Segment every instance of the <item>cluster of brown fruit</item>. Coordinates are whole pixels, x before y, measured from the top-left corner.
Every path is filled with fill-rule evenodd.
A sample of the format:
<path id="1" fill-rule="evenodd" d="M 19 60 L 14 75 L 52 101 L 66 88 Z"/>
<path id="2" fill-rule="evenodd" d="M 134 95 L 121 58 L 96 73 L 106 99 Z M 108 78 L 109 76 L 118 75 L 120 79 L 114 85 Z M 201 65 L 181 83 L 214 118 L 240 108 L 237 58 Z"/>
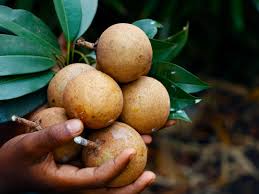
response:
<path id="1" fill-rule="evenodd" d="M 125 171 L 110 184 L 111 187 L 118 187 L 133 183 L 144 170 L 147 159 L 147 148 L 140 135 L 141 134 L 149 134 L 153 131 L 159 129 L 165 125 L 170 111 L 170 100 L 169 95 L 166 89 L 160 82 L 153 78 L 146 76 L 151 68 L 152 60 L 152 49 L 150 41 L 144 32 L 136 26 L 130 24 L 123 23 L 113 25 L 103 32 L 98 42 L 96 49 L 97 63 L 96 68 L 89 65 L 80 63 L 68 65 L 57 73 L 50 83 L 48 89 L 48 100 L 50 108 L 44 110 L 33 116 L 32 121 L 36 122 L 43 128 L 60 123 L 72 118 L 77 118 L 82 121 L 87 132 L 87 139 L 99 144 L 97 148 L 85 146 L 82 152 L 82 160 L 87 167 L 99 166 L 108 160 L 113 159 L 126 148 L 135 148 L 136 154 L 129 164 Z M 55 161 L 65 163 L 76 157 L 81 151 L 81 146 L 72 141 L 70 143 L 61 147 L 54 151 Z"/>

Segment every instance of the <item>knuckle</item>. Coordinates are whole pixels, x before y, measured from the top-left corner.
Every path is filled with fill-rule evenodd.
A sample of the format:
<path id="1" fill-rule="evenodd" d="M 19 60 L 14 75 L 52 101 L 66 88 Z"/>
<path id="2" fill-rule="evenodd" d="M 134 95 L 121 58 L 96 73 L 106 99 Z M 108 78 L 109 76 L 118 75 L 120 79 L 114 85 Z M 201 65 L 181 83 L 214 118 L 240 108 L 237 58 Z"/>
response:
<path id="1" fill-rule="evenodd" d="M 113 159 L 109 162 L 109 167 L 106 168 L 108 169 L 107 172 L 103 178 L 106 183 L 110 181 L 113 177 L 117 175 L 119 168 L 120 167 L 116 165 L 116 161 L 117 160 Z"/>
<path id="2" fill-rule="evenodd" d="M 95 184 L 97 184 L 99 186 L 103 186 L 107 185 L 110 181 L 116 177 L 120 171 L 120 165 L 117 164 L 116 159 L 112 159 L 114 160 L 111 160 L 107 163 L 101 166 L 94 169 L 93 173 L 93 177 Z"/>
<path id="3" fill-rule="evenodd" d="M 111 159 L 108 164 L 110 166 L 106 169 L 109 169 L 110 172 L 115 172 L 119 167 L 116 161 L 116 159 Z"/>
<path id="4" fill-rule="evenodd" d="M 62 143 L 59 137 L 60 137 L 60 130 L 59 130 L 56 128 L 50 128 L 46 130 L 46 139 L 48 139 L 51 144 L 53 144 L 58 145 Z"/>
<path id="5" fill-rule="evenodd" d="M 105 185 L 106 181 L 105 175 L 103 174 L 102 176 L 101 172 L 100 174 L 98 169 L 97 167 L 94 171 L 94 176 L 93 174 L 95 184 L 97 184 L 99 186 Z"/>
<path id="6" fill-rule="evenodd" d="M 21 142 L 20 147 L 23 152 L 28 153 L 32 153 L 34 151 L 34 147 L 32 139 L 30 135 L 28 135 L 28 136 L 22 139 Z"/>
<path id="7" fill-rule="evenodd" d="M 99 171 L 97 167 L 94 172 L 94 181 L 97 185 L 102 186 L 106 185 L 109 181 L 110 181 L 111 177 L 110 173 L 104 172 L 106 173 L 101 173 L 100 170 Z"/>

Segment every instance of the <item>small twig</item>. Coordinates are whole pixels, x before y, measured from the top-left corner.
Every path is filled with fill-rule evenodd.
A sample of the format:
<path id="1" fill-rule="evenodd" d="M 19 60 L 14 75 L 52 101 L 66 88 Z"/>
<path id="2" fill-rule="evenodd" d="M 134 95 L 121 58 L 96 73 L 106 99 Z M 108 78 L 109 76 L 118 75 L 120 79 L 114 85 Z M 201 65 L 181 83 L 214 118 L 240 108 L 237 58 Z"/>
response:
<path id="1" fill-rule="evenodd" d="M 86 139 L 80 136 L 78 136 L 74 138 L 74 142 L 77 144 L 84 146 L 90 147 L 96 149 L 98 146 L 98 144 L 92 141 Z"/>
<path id="2" fill-rule="evenodd" d="M 38 131 L 43 129 L 38 123 L 22 118 L 15 115 L 14 114 L 11 118 L 13 122 L 15 122 L 21 124 L 30 128 Z M 87 147 L 89 147 L 95 149 L 98 147 L 98 144 L 92 141 L 86 139 L 80 136 L 78 136 L 74 138 L 74 142 L 77 144 Z"/>
<path id="3" fill-rule="evenodd" d="M 97 41 L 96 43 L 92 43 L 87 41 L 84 40 L 86 39 L 81 38 L 79 39 L 78 39 L 76 44 L 79 46 L 82 46 L 92 50 L 95 50 L 96 49 Z"/>
<path id="4" fill-rule="evenodd" d="M 239 149 L 233 148 L 232 148 L 230 152 L 229 150 L 229 154 L 234 158 L 235 158 L 236 162 L 248 173 L 258 179 L 259 177 L 258 169 L 256 167 L 244 154 L 245 153 L 242 153 Z"/>
<path id="5" fill-rule="evenodd" d="M 14 114 L 11 118 L 13 122 L 15 122 L 21 124 L 30 128 L 32 128 L 38 131 L 38 130 L 42 130 L 42 128 L 38 123 L 22 118 L 15 115 Z"/>

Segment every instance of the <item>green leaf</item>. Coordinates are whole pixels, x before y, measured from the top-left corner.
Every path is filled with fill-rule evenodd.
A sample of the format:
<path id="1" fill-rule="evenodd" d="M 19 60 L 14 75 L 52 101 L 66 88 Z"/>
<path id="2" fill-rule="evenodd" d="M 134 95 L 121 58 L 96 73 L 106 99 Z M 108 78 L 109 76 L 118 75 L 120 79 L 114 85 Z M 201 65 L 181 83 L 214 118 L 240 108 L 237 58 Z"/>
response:
<path id="1" fill-rule="evenodd" d="M 35 2 L 35 0 L 25 0 L 27 1 L 21 0 L 16 0 L 15 7 L 17 9 L 24 9 L 30 11 L 33 9 L 33 6 Z"/>
<path id="2" fill-rule="evenodd" d="M 77 38 L 79 38 L 84 34 L 91 24 L 93 20 L 96 13 L 98 4 L 98 0 L 81 0 L 82 18 L 79 32 L 77 36 Z"/>
<path id="3" fill-rule="evenodd" d="M 89 52 L 91 53 L 86 54 L 86 57 L 90 58 L 96 61 L 96 52 L 94 51 Z"/>
<path id="4" fill-rule="evenodd" d="M 81 0 L 54 0 L 55 9 L 57 14 L 63 31 L 66 39 L 67 41 L 71 42 L 75 40 L 79 32 L 81 24 L 82 16 Z"/>
<path id="5" fill-rule="evenodd" d="M 174 51 L 176 49 L 176 45 L 171 43 L 169 43 L 165 41 L 153 39 L 150 39 L 151 45 L 152 45 L 153 53 L 153 62 L 164 61 L 168 61 L 170 62 L 172 58 L 171 55 Z"/>
<path id="6" fill-rule="evenodd" d="M 5 4 L 7 1 L 8 0 L 0 0 L 0 4 Z"/>
<path id="7" fill-rule="evenodd" d="M 42 88 L 47 85 L 51 78 L 53 77 L 54 73 L 50 71 L 39 73 L 33 75 L 29 74 L 20 76 L 16 76 L 0 77 L 0 100 L 7 100 L 19 97 L 38 90 Z"/>
<path id="8" fill-rule="evenodd" d="M 49 69 L 55 65 L 55 61 L 49 58 L 45 57 L 38 56 L 22 55 L 12 55 L 8 56 L 0 56 L 0 76 L 15 75 L 21 74 L 34 73 L 42 71 Z"/>
<path id="9" fill-rule="evenodd" d="M 149 2 L 145 4 L 145 5 L 142 10 L 141 16 L 142 18 L 146 18 L 148 17 L 153 13 L 154 13 L 158 6 L 159 2 L 159 0 L 149 0 Z"/>
<path id="10" fill-rule="evenodd" d="M 107 7 L 111 8 L 112 9 L 121 15 L 125 15 L 123 16 L 127 15 L 128 11 L 125 5 L 125 2 L 124 2 L 120 0 L 106 0 L 102 2 L 105 3 Z"/>
<path id="11" fill-rule="evenodd" d="M 230 10 L 232 18 L 232 24 L 235 29 L 236 30 L 240 32 L 244 30 L 245 29 L 245 25 L 244 8 L 244 1 L 242 0 L 231 0 L 230 3 Z"/>
<path id="12" fill-rule="evenodd" d="M 153 37 L 157 34 L 158 28 L 162 28 L 163 26 L 161 24 L 154 20 L 150 19 L 144 19 L 136 21 L 133 24 L 143 30 L 149 38 L 155 38 Z"/>
<path id="13" fill-rule="evenodd" d="M 13 33 L 0 26 L 0 33 L 3 34 L 1 33 L 6 34 L 13 34 Z"/>
<path id="14" fill-rule="evenodd" d="M 172 36 L 167 38 L 167 39 L 160 40 L 152 39 L 150 40 L 152 45 L 153 51 L 153 62 L 162 61 L 166 61 L 171 62 L 180 52 L 183 48 L 187 41 L 188 35 L 188 29 L 189 29 L 188 25 L 184 27 L 183 30 Z"/>
<path id="15" fill-rule="evenodd" d="M 183 90 L 187 93 L 191 93 L 198 92 L 203 90 L 208 89 L 208 85 L 204 82 L 199 79 L 199 78 L 183 68 L 177 65 L 167 62 L 157 62 L 152 64 L 152 67 L 150 72 L 151 76 L 161 75 L 163 77 L 170 80 L 171 81 L 177 86 Z"/>
<path id="16" fill-rule="evenodd" d="M 0 123 L 4 123 L 10 121 L 11 121 L 11 119 L 12 115 L 16 115 L 22 117 L 31 112 L 40 106 L 46 103 L 47 99 L 47 93 L 46 88 L 43 88 L 33 93 L 17 98 L 9 100 L 1 101 L 0 102 Z"/>
<path id="17" fill-rule="evenodd" d="M 187 122 L 191 122 L 191 120 L 188 116 L 184 110 L 180 110 L 176 111 L 171 111 L 168 119 L 171 120 L 182 120 Z"/>
<path id="18" fill-rule="evenodd" d="M 35 44 L 41 45 L 49 49 L 54 53 L 56 54 L 60 54 L 60 51 L 58 43 L 56 38 L 52 32 L 50 30 L 46 24 L 45 24 L 38 18 L 31 13 L 27 11 L 23 10 L 15 10 L 5 6 L 0 6 L 0 27 L 4 28 L 9 31 L 19 36 L 21 36 L 34 41 Z"/>
<path id="19" fill-rule="evenodd" d="M 173 85 L 171 86 L 172 90 L 170 91 L 174 91 L 173 95 L 170 95 L 171 104 L 172 110 L 180 110 L 192 105 L 199 103 L 202 100 L 189 94 L 185 92 L 181 89 L 176 86 L 173 89 Z"/>
<path id="20" fill-rule="evenodd" d="M 26 38 L 12 35 L 0 34 L 0 41 L 2 46 L 0 46 L 0 55 L 4 56 L 5 55 L 33 55 L 38 56 L 53 57 L 53 53 L 48 49 L 47 49 L 43 46 L 39 44 L 35 44 L 35 42 Z"/>
<path id="21" fill-rule="evenodd" d="M 191 95 L 187 93 L 177 86 L 170 80 L 166 79 L 163 77 L 156 75 L 155 78 L 162 82 L 162 83 L 166 88 L 170 96 L 171 107 L 171 111 L 174 111 L 181 110 L 189 106 L 199 103 L 202 100 L 198 98 Z"/>
<path id="22" fill-rule="evenodd" d="M 259 0 L 253 0 L 255 6 L 257 11 L 259 12 Z"/>

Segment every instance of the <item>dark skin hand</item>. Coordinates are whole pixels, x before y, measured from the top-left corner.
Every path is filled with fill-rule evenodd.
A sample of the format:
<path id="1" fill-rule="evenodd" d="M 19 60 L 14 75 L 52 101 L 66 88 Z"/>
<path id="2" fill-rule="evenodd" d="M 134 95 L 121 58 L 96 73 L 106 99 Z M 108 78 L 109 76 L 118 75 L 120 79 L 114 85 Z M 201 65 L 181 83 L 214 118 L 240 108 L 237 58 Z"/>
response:
<path id="1" fill-rule="evenodd" d="M 82 121 L 74 119 L 61 124 L 36 132 L 27 134 L 23 134 L 13 138 L 4 144 L 0 149 L 0 193 L 4 192 L 19 191 L 66 191 L 84 189 L 84 194 L 98 193 L 115 194 L 135 194 L 139 193 L 154 182 L 155 178 L 155 174 L 152 172 L 146 171 L 133 183 L 127 186 L 120 188 L 107 188 L 106 185 L 122 172 L 126 167 L 130 160 L 135 155 L 135 150 L 131 149 L 124 150 L 116 159 L 107 162 L 100 167 L 92 168 L 80 168 L 70 165 L 60 165 L 56 164 L 51 153 L 56 148 L 70 141 L 81 133 L 83 129 Z M 143 135 L 143 140 L 147 143 L 151 143 L 152 139 L 150 135 Z"/>
<path id="2" fill-rule="evenodd" d="M 0 193 L 16 191 L 61 191 L 68 192 L 72 190 L 82 190 L 79 194 L 135 194 L 140 193 L 153 183 L 155 179 L 155 173 L 148 171 L 144 172 L 135 182 L 127 186 L 119 188 L 108 188 L 105 186 L 124 170 L 130 160 L 131 156 L 134 155 L 135 150 L 126 150 L 119 155 L 114 161 L 110 161 L 98 168 L 79 168 L 73 165 L 60 165 L 56 164 L 51 153 L 56 148 L 68 142 L 81 133 L 83 127 L 81 121 L 77 120 L 79 124 L 71 133 L 68 127 L 70 121 L 41 131 L 28 134 L 22 134 L 24 131 L 23 127 L 15 124 L 5 125 L 0 125 L 1 133 L 1 143 L 7 141 L 0 149 Z M 152 137 L 149 135 L 141 135 L 146 144 L 152 143 Z M 164 127 L 168 127 L 173 125 L 177 122 L 173 120 L 169 120 Z M 28 118 L 36 112 L 44 109 L 48 106 L 44 106 L 32 113 Z"/>
<path id="3" fill-rule="evenodd" d="M 150 186 L 154 181 L 155 180 L 155 176 L 152 172 L 146 171 L 133 183 L 127 186 L 119 188 L 109 188 L 95 189 L 83 191 L 77 194 L 135 194 L 140 193 L 146 189 L 146 187 Z"/>
<path id="4" fill-rule="evenodd" d="M 1 192 L 15 190 L 19 191 L 38 190 L 43 190 L 66 191 L 77 189 L 98 188 L 103 187 L 121 173 L 135 153 L 135 150 L 131 149 L 124 150 L 116 159 L 107 162 L 100 167 L 92 168 L 84 168 L 80 169 L 71 165 L 57 165 L 54 161 L 51 152 L 54 149 L 68 142 L 83 131 L 83 125 L 81 121 L 75 119 L 66 122 L 62 124 L 56 125 L 47 129 L 32 133 L 18 136 L 12 139 L 3 145 L 0 150 L 0 186 Z M 150 172 L 146 172 L 145 179 L 150 183 L 154 181 L 155 175 Z"/>

